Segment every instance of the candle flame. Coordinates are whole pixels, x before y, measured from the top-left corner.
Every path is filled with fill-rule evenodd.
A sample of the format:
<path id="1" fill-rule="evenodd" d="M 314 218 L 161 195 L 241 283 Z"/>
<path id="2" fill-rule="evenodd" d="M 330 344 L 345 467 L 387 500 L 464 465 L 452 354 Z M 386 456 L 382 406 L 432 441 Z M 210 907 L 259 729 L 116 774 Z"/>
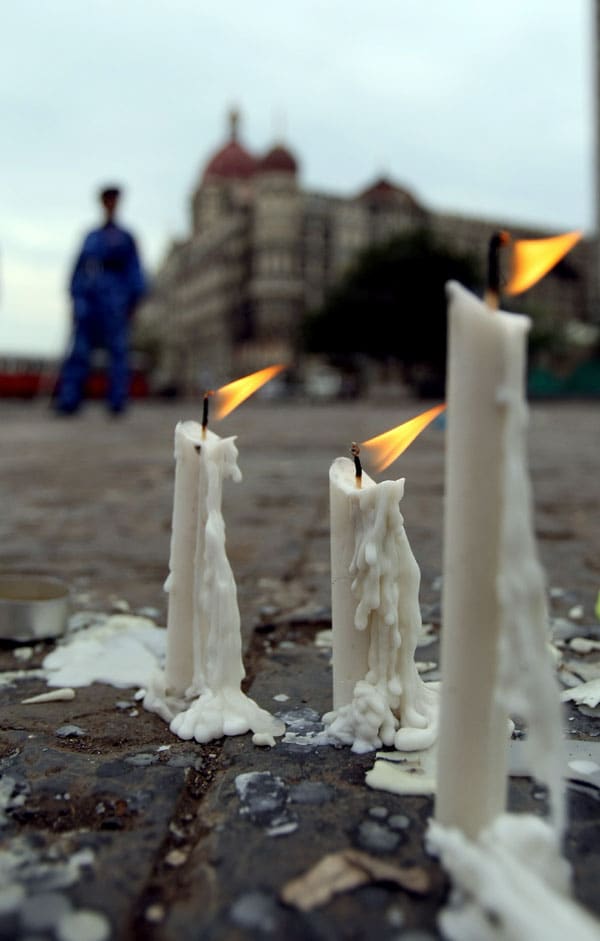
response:
<path id="1" fill-rule="evenodd" d="M 273 365 L 227 384 L 216 391 L 215 398 L 217 405 L 216 418 L 221 419 L 227 416 L 250 396 L 287 367 L 283 365 Z"/>
<path id="2" fill-rule="evenodd" d="M 507 284 L 504 289 L 506 295 L 515 295 L 521 293 L 531 287 L 555 266 L 572 248 L 582 238 L 582 232 L 575 231 L 552 237 L 529 240 L 518 240 L 513 243 L 511 263 L 511 273 Z"/>
<path id="3" fill-rule="evenodd" d="M 363 442 L 362 446 L 368 450 L 374 459 L 376 471 L 381 471 L 386 468 L 403 453 L 425 428 L 440 414 L 446 409 L 445 403 L 434 407 L 390 430 L 380 435 Z"/>

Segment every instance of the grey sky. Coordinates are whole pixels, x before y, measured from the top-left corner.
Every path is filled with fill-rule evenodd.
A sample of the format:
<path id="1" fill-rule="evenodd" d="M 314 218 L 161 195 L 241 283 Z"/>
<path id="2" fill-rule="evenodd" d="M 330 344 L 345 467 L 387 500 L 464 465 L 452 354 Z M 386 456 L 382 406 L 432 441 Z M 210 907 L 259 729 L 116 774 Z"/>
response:
<path id="1" fill-rule="evenodd" d="M 98 220 L 94 197 L 98 183 L 117 180 L 128 188 L 122 218 L 137 234 L 147 268 L 155 267 L 168 240 L 187 229 L 187 198 L 208 156 L 224 141 L 226 108 L 236 102 L 242 110 L 241 137 L 249 147 L 262 152 L 281 134 L 300 159 L 304 184 L 320 189 L 352 194 L 383 171 L 409 188 L 429 207 L 547 226 L 554 231 L 593 227 L 592 0 L 398 0 L 161 0 L 23 0 L 4 5 L 0 38 L 0 94 L 2 121 L 0 349 L 59 353 L 67 339 L 69 310 L 64 284 L 81 234 Z"/>

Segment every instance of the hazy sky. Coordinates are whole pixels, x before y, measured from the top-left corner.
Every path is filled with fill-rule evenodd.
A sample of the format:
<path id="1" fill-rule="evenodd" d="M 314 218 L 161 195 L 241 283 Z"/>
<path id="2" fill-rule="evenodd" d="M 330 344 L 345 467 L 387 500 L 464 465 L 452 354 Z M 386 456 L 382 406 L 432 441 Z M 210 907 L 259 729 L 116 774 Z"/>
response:
<path id="1" fill-rule="evenodd" d="M 128 188 L 122 218 L 137 235 L 147 269 L 153 270 L 170 238 L 185 233 L 188 223 L 188 197 L 208 156 L 223 142 L 227 107 L 236 102 L 242 110 L 241 138 L 251 148 L 263 152 L 281 132 L 298 157 L 306 186 L 351 195 L 383 171 L 413 191 L 426 206 L 545 226 L 554 231 L 593 227 L 592 1 L 581 0 L 370 0 L 89 0 L 20 0 L 3 5 L 0 39 L 0 94 L 2 122 L 2 171 L 0 181 L 0 351 L 60 352 L 68 336 L 69 304 L 65 286 L 74 253 L 85 230 L 96 223 L 95 191 L 101 182 L 117 180 Z"/>

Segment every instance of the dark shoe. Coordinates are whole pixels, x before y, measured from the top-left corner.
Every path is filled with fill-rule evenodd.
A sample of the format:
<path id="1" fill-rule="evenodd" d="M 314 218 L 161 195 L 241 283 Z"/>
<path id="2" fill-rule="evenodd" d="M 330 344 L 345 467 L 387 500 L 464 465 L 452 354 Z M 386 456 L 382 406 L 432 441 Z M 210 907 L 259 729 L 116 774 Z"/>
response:
<path id="1" fill-rule="evenodd" d="M 56 403 L 52 403 L 51 408 L 54 412 L 57 417 L 72 417 L 76 415 L 79 409 L 79 405 L 71 406 L 67 406 Z"/>

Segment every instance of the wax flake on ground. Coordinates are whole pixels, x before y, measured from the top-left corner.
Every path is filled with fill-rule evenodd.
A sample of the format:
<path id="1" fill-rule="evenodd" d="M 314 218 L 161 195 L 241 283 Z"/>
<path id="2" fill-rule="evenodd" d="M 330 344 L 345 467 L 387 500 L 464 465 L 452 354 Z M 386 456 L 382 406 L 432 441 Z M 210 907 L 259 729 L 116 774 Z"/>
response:
<path id="1" fill-rule="evenodd" d="M 85 729 L 73 724 L 64 724 L 55 731 L 55 735 L 60 738 L 77 738 L 86 736 L 88 734 Z"/>
<path id="2" fill-rule="evenodd" d="M 331 629 L 325 629 L 318 631 L 315 637 L 315 645 L 318 647 L 328 649 L 332 647 L 333 641 L 333 634 Z"/>
<path id="3" fill-rule="evenodd" d="M 559 675 L 563 676 L 567 673 L 577 677 L 582 682 L 589 682 L 600 679 L 600 662 L 580 658 L 576 659 L 563 659 L 560 668 Z"/>
<path id="4" fill-rule="evenodd" d="M 562 692 L 560 697 L 562 702 L 571 701 L 578 705 L 582 704 L 594 708 L 600 703 L 600 678 L 598 678 Z"/>
<path id="5" fill-rule="evenodd" d="M 307 912 L 324 905 L 336 895 L 372 883 L 381 882 L 392 883 L 410 892 L 422 895 L 430 890 L 429 878 L 425 870 L 419 867 L 402 867 L 389 862 L 380 860 L 358 850 L 346 849 L 333 853 L 327 854 L 304 874 L 291 880 L 283 886 L 280 895 L 283 902 L 302 911 Z"/>
<path id="6" fill-rule="evenodd" d="M 276 740 L 271 734 L 267 733 L 254 733 L 252 737 L 252 741 L 255 746 L 260 747 L 274 747 L 276 744 Z"/>
<path id="7" fill-rule="evenodd" d="M 455 891 L 448 906 L 438 918 L 443 936 L 451 941 L 560 941 L 574 937 L 579 941 L 598 941 L 600 925 L 568 896 L 569 866 L 561 857 L 559 841 L 555 830 L 537 817 L 523 814 L 504 814 L 494 820 L 491 826 L 482 832 L 476 842 L 468 840 L 459 830 L 445 827 L 434 821 L 430 821 L 427 839 L 428 851 L 440 857 L 442 864 L 451 877 Z"/>
<path id="8" fill-rule="evenodd" d="M 569 640 L 568 647 L 577 653 L 585 655 L 591 652 L 600 650 L 600 641 L 589 638 L 581 637 L 574 637 Z"/>
<path id="9" fill-rule="evenodd" d="M 12 687 L 15 683 L 32 679 L 45 678 L 45 672 L 41 669 L 32 669 L 30 670 L 22 670 L 6 671 L 0 672 L 0 688 Z"/>
<path id="10" fill-rule="evenodd" d="M 21 700 L 22 704 L 34 704 L 58 701 L 72 701 L 75 697 L 75 691 L 70 687 L 64 687 Z"/>
<path id="11" fill-rule="evenodd" d="M 600 771 L 600 765 L 593 761 L 582 759 L 581 760 L 575 759 L 568 762 L 569 769 L 586 776 L 594 774 Z"/>
<path id="12" fill-rule="evenodd" d="M 111 928 L 108 919 L 98 912 L 90 910 L 81 910 L 67 913 L 60 919 L 56 927 L 56 934 L 58 941 L 107 941 L 111 934 Z"/>
<path id="13" fill-rule="evenodd" d="M 414 795 L 426 795 L 435 793 L 436 785 L 435 773 L 437 748 L 433 747 L 419 752 L 378 752 L 373 767 L 365 774 L 365 783 L 373 789 L 382 790 L 397 794 Z"/>

